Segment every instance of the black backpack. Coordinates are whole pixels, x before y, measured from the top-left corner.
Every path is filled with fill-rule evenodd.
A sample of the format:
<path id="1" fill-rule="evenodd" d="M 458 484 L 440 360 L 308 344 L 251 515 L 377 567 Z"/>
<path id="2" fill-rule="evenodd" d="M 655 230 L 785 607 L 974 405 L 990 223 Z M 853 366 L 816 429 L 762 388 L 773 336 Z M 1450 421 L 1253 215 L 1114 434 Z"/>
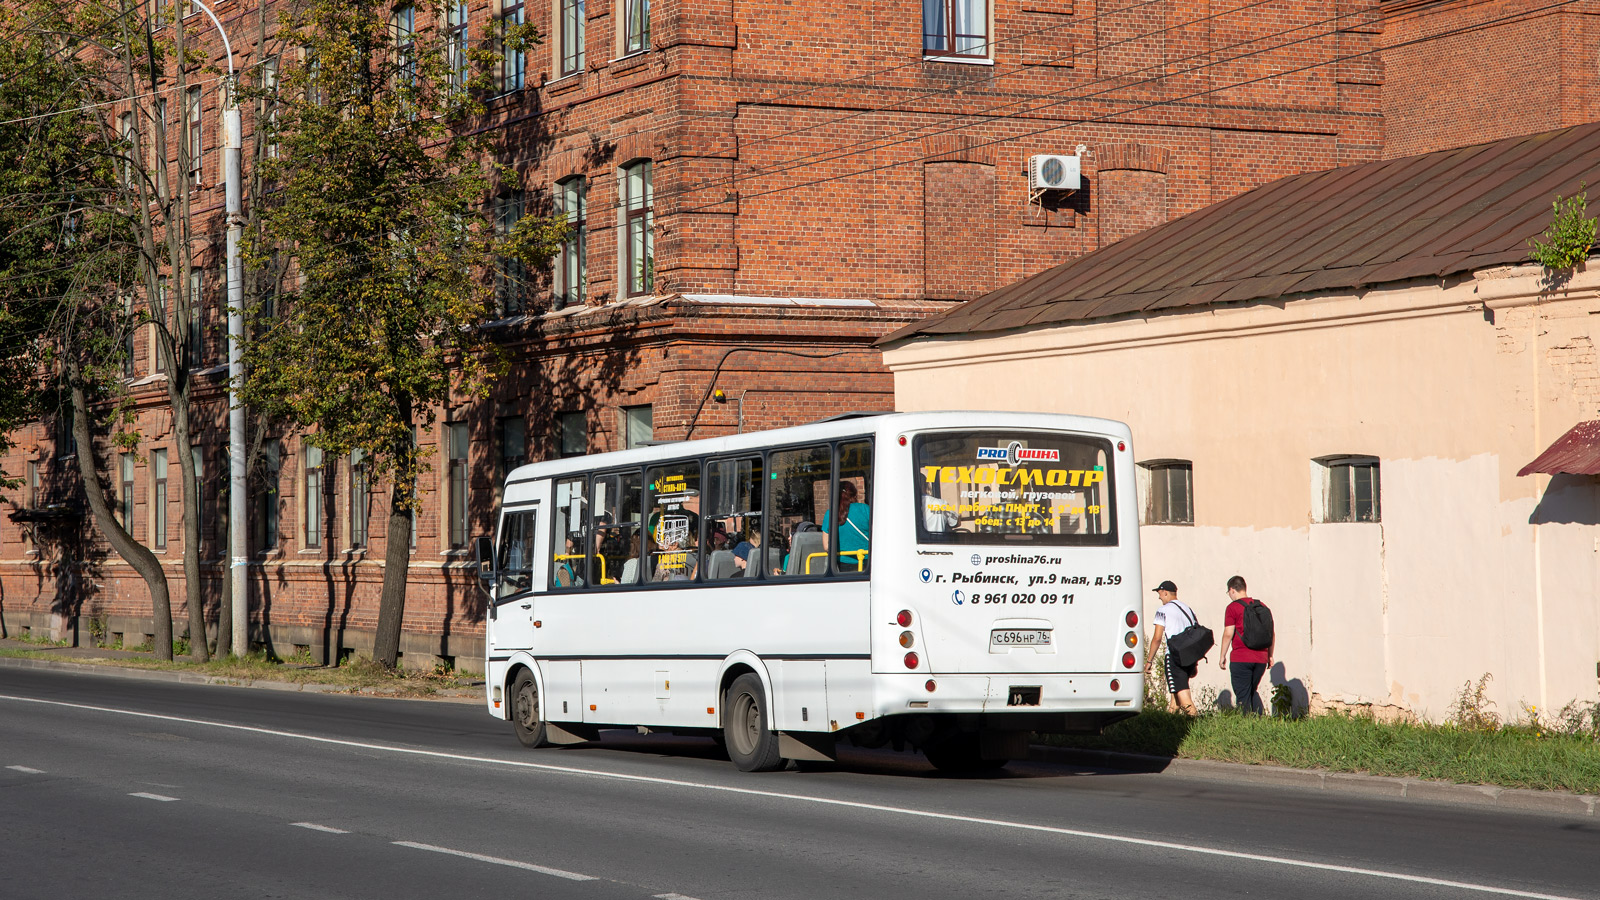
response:
<path id="1" fill-rule="evenodd" d="M 1274 638 L 1274 625 L 1272 613 L 1266 605 L 1258 600 L 1250 597 L 1250 602 L 1239 601 L 1242 607 L 1242 641 L 1245 647 L 1252 650 L 1267 650 L 1272 646 Z"/>

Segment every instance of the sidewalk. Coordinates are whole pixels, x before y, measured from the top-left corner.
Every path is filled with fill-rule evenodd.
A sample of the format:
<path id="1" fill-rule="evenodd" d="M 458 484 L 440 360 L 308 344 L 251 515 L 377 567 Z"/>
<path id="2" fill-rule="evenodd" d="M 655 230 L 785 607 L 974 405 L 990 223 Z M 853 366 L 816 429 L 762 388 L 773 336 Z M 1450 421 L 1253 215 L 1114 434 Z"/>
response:
<path id="1" fill-rule="evenodd" d="M 1586 818 L 1600 818 L 1600 797 L 1556 791 L 1542 791 L 1381 776 L 1129 754 L 1035 745 L 1030 749 L 1030 761 L 1122 770 L 1127 772 L 1308 789 L 1424 802 L 1474 805 Z M 264 679 L 240 679 L 180 672 L 156 671 L 82 662 L 91 659 L 152 659 L 150 652 L 88 648 L 66 648 L 0 639 L 0 649 L 31 651 L 28 658 L 0 657 L 0 668 L 45 668 L 124 678 L 177 683 L 226 685 L 293 692 L 361 694 L 367 696 L 395 696 L 385 690 L 321 684 L 306 684 Z M 462 703 L 482 703 L 482 688 L 442 689 L 427 698 Z"/>

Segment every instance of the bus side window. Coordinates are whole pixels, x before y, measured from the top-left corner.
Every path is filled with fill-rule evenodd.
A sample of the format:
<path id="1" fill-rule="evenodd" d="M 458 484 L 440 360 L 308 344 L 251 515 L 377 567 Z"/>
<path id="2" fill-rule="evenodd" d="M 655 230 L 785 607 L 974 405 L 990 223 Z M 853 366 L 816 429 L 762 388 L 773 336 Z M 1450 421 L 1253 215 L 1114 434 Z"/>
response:
<path id="1" fill-rule="evenodd" d="M 673 463 L 647 469 L 645 473 L 647 518 L 644 538 L 647 580 L 655 582 L 697 581 L 700 565 L 700 509 L 701 505 L 700 462 Z"/>
<path id="2" fill-rule="evenodd" d="M 497 567 L 499 571 L 497 599 L 523 593 L 531 589 L 535 523 L 535 511 L 507 513 L 503 520 L 497 557 Z"/>
<path id="3" fill-rule="evenodd" d="M 872 443 L 867 440 L 839 444 L 839 494 L 828 518 L 829 544 L 835 548 L 834 562 L 839 572 L 847 574 L 869 571 L 871 561 L 870 540 L 872 525 Z"/>
<path id="4" fill-rule="evenodd" d="M 817 446 L 774 452 L 770 456 L 767 533 L 768 552 L 777 560 L 764 566 L 764 573 L 771 577 L 814 577 L 830 574 L 827 540 L 819 525 L 827 515 L 832 483 L 833 461 L 832 447 L 825 445 Z"/>
<path id="5" fill-rule="evenodd" d="M 620 584 L 636 584 L 641 581 L 640 548 L 640 535 L 642 523 L 641 504 L 641 474 L 633 472 L 597 477 L 595 483 L 594 558 L 590 566 L 592 583 L 601 585 Z"/>
<path id="6" fill-rule="evenodd" d="M 554 520 L 550 583 L 552 588 L 563 589 L 583 587 L 587 584 L 588 562 L 586 477 L 557 480 L 555 487 Z"/>
<path id="7" fill-rule="evenodd" d="M 753 458 L 714 460 L 707 466 L 706 529 L 706 580 L 722 580 L 736 578 L 761 578 L 764 543 L 761 525 L 762 476 L 764 469 L 760 457 Z"/>

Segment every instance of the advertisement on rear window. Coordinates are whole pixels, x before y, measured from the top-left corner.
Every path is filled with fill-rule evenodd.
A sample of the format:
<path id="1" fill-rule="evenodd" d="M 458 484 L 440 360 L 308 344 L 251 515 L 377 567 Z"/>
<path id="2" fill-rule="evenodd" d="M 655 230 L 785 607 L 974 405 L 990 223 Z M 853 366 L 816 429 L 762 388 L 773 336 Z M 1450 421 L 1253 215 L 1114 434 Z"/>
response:
<path id="1" fill-rule="evenodd" d="M 1060 433 L 988 431 L 921 435 L 914 440 L 914 475 L 917 485 L 917 524 L 920 542 L 970 544 L 1004 542 L 1061 545 L 1114 545 L 1116 541 L 1111 445 L 1108 439 Z"/>

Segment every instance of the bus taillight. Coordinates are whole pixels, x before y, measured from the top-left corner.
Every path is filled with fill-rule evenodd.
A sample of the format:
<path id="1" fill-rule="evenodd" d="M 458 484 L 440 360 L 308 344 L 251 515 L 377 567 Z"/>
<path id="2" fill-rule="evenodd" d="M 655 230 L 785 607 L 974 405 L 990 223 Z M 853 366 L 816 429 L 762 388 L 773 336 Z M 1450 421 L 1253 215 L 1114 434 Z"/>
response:
<path id="1" fill-rule="evenodd" d="M 904 662 L 908 669 L 916 669 L 919 663 L 918 653 L 912 652 L 905 653 Z M 1131 658 L 1131 654 L 1127 655 Z"/>
<path id="2" fill-rule="evenodd" d="M 1125 643 L 1130 649 L 1137 645 L 1138 639 L 1137 633 L 1133 631 L 1128 631 L 1125 636 Z"/>
<path id="3" fill-rule="evenodd" d="M 1129 610 L 1125 618 L 1126 624 L 1128 628 L 1133 628 L 1137 627 L 1139 619 L 1136 611 Z"/>
<path id="4" fill-rule="evenodd" d="M 1110 683 L 1110 689 L 1114 692 L 1120 691 L 1120 681 L 1117 679 L 1112 679 Z"/>
<path id="5" fill-rule="evenodd" d="M 902 647 L 908 649 L 914 646 L 915 636 L 912 631 L 903 631 L 899 637 L 899 642 Z"/>
<path id="6" fill-rule="evenodd" d="M 912 611 L 903 609 L 897 615 L 897 623 L 903 628 L 909 627 L 913 620 Z"/>
<path id="7" fill-rule="evenodd" d="M 1136 663 L 1136 656 L 1131 652 L 1125 652 L 1122 658 L 1122 663 L 1125 668 L 1132 669 Z"/>
<path id="8" fill-rule="evenodd" d="M 925 687 L 928 692 L 934 692 L 936 689 L 936 683 L 934 679 L 928 679 L 925 684 Z"/>

